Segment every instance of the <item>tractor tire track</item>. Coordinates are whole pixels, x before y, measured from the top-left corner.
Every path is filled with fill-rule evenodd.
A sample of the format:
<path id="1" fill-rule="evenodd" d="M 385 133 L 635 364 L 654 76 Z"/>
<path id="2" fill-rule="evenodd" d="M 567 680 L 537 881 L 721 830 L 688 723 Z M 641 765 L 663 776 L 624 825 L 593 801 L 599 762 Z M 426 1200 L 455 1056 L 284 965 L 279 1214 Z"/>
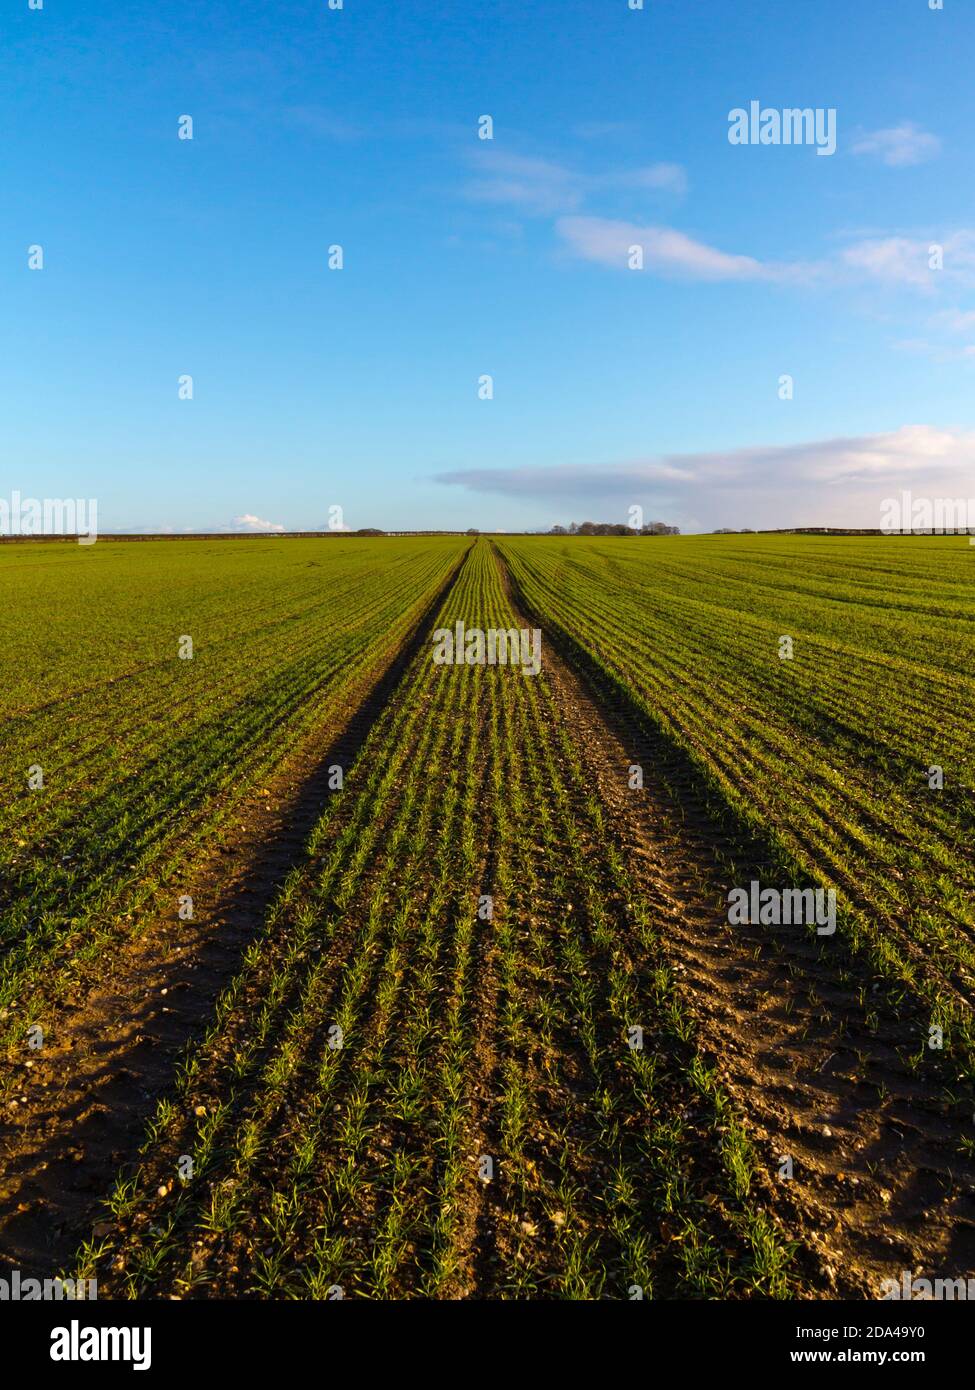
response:
<path id="1" fill-rule="evenodd" d="M 466 561 L 466 550 L 398 648 L 347 692 L 349 714 L 341 730 L 318 729 L 287 757 L 277 774 L 241 804 L 239 821 L 199 863 L 185 867 L 172 899 L 192 888 L 194 921 L 179 921 L 175 913 L 142 926 L 121 944 L 111 960 L 100 956 L 96 971 L 83 969 L 69 997 L 45 1014 L 45 1045 L 8 1066 L 17 1085 L 0 1114 L 0 1259 L 35 1277 L 52 1277 L 89 1234 L 119 1165 L 135 1150 L 159 1096 L 172 1081 L 175 1061 L 206 1026 L 219 993 L 237 972 L 246 948 L 261 928 L 268 909 L 288 874 L 305 859 L 307 840 L 332 795 L 330 769 L 337 763 L 347 770 L 392 699 Z"/>
<path id="2" fill-rule="evenodd" d="M 674 777 L 675 749 L 620 699 L 611 703 L 588 675 L 583 655 L 552 637 L 539 615 L 533 614 L 499 554 L 513 603 L 525 622 L 543 629 L 543 668 L 559 698 L 565 722 L 589 769 L 618 837 L 659 920 L 662 941 L 697 1024 L 699 1044 L 735 1100 L 764 1166 L 768 1204 L 798 1247 L 804 1277 L 820 1297 L 878 1298 L 883 1278 L 899 1279 L 905 1268 L 925 1277 L 970 1278 L 975 1274 L 975 1163 L 970 1142 L 973 1099 L 959 1083 L 951 1092 L 937 1053 L 926 1052 L 927 1020 L 909 999 L 895 1010 L 882 981 L 850 954 L 840 937 L 812 938 L 803 927 L 729 926 L 726 893 L 758 873 L 734 860 L 735 842 L 695 792 L 692 770 Z M 635 764 L 643 769 L 643 790 L 630 790 L 627 771 Z M 792 1178 L 779 1177 L 790 1159 Z"/>

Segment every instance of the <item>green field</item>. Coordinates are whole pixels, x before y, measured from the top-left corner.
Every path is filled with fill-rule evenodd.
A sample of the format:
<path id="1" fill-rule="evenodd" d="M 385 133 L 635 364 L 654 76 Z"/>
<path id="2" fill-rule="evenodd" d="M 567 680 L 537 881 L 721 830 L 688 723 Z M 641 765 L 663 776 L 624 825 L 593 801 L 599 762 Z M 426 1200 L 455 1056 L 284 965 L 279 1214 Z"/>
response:
<path id="1" fill-rule="evenodd" d="M 295 542 L 288 545 L 199 543 L 0 546 L 0 584 L 9 596 L 2 638 L 5 657 L 0 703 L 4 750 L 0 781 L 0 945 L 0 1007 L 25 1008 L 33 984 L 42 976 L 49 992 L 81 960 L 110 945 L 138 910 L 154 911 L 163 885 L 217 829 L 243 795 L 311 729 L 347 717 L 359 681 L 379 669 L 461 559 L 464 543 L 433 537 L 426 542 Z M 41 768 L 43 790 L 28 789 L 30 768 Z M 180 659 L 180 638 L 192 637 L 193 659 Z"/>
<path id="2" fill-rule="evenodd" d="M 506 542 L 502 548 L 526 600 L 546 624 L 583 652 L 664 734 L 685 750 L 735 816 L 765 834 L 785 871 L 835 887 L 842 906 L 844 929 L 892 983 L 919 991 L 952 1034 L 960 1068 L 975 1076 L 971 1004 L 975 970 L 975 759 L 971 734 L 975 695 L 975 554 L 964 537 L 854 538 L 755 537 L 670 539 L 635 548 L 628 541 Z M 783 636 L 792 638 L 791 659 L 778 655 Z M 931 786 L 934 768 L 941 769 L 940 785 Z"/>
<path id="3" fill-rule="evenodd" d="M 205 1298 L 697 1298 L 876 1297 L 877 1280 L 903 1266 L 957 1272 L 972 1255 L 975 921 L 971 728 L 975 694 L 974 552 L 963 539 L 743 535 L 699 538 L 403 537 L 0 545 L 3 624 L 0 1024 L 5 1060 L 0 1098 L 0 1253 L 26 1267 L 95 1276 L 105 1296 Z M 835 890 L 837 926 L 729 927 L 728 892 L 757 878 L 776 888 Z M 542 670 L 434 661 L 435 632 L 538 629 Z M 338 756 L 341 781 L 321 780 Z"/>

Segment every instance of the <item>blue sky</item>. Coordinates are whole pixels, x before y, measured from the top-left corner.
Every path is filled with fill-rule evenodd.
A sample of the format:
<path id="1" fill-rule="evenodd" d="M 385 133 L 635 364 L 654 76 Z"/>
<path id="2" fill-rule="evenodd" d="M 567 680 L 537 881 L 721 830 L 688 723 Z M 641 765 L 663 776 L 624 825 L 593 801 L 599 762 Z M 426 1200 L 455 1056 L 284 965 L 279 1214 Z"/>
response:
<path id="1" fill-rule="evenodd" d="M 0 232 L 5 370 L 0 381 L 0 494 L 98 498 L 100 529 L 321 528 L 335 503 L 349 526 L 531 528 L 586 518 L 625 521 L 631 503 L 691 531 L 720 525 L 877 524 L 878 499 L 898 490 L 975 495 L 975 274 L 973 14 L 963 0 L 890 0 L 883 7 L 838 0 L 775 6 L 755 0 L 649 0 L 636 12 L 623 0 L 395 4 L 366 0 L 201 5 L 18 0 L 2 16 L 4 171 Z M 729 144 L 729 112 L 754 100 L 766 108 L 836 108 L 837 148 Z M 644 269 L 627 268 L 629 245 L 644 246 Z M 43 246 L 43 270 L 28 270 L 28 246 Z M 193 116 L 193 140 L 177 139 L 180 116 Z M 494 140 L 478 139 L 478 118 L 492 116 Z M 481 375 L 493 376 L 494 399 L 478 399 Z M 944 247 L 943 269 L 929 269 L 930 245 Z M 327 268 L 332 244 L 343 246 L 343 269 Z M 177 398 L 182 375 L 193 376 L 193 400 Z M 779 399 L 782 375 L 793 376 L 793 399 Z"/>

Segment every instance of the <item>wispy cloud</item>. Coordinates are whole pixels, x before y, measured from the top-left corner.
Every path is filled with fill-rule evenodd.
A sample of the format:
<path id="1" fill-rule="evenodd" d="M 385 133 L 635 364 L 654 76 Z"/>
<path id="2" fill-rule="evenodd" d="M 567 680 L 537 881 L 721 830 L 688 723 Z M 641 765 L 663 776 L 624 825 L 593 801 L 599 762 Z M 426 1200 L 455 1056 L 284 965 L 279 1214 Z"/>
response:
<path id="1" fill-rule="evenodd" d="M 927 239 L 898 236 L 866 239 L 845 248 L 840 255 L 843 266 L 862 272 L 866 277 L 888 284 L 908 285 L 927 293 L 933 293 L 946 283 L 966 286 L 975 285 L 975 232 L 968 229 L 959 229 L 944 236 L 933 236 Z"/>
<path id="2" fill-rule="evenodd" d="M 941 311 L 933 316 L 932 323 L 937 327 L 952 333 L 962 333 L 975 332 L 975 311 L 963 311 L 954 307 Z"/>
<path id="3" fill-rule="evenodd" d="M 899 286 L 933 296 L 946 284 L 975 285 L 975 232 L 965 229 L 926 238 L 903 234 L 863 236 L 834 253 L 817 259 L 769 261 L 736 249 L 718 247 L 673 226 L 602 215 L 586 210 L 594 201 L 649 192 L 681 197 L 687 190 L 687 175 L 682 165 L 663 161 L 625 169 L 613 169 L 596 174 L 581 172 L 560 162 L 516 154 L 490 146 L 471 156 L 477 172 L 463 190 L 471 201 L 511 207 L 528 216 L 552 218 L 555 235 L 569 255 L 621 271 L 631 269 L 631 247 L 641 247 L 644 268 L 656 274 L 696 281 L 753 281 L 800 285 L 818 284 Z M 917 154 L 936 138 L 908 123 L 863 137 L 857 149 L 884 151 L 891 162 L 907 162 L 910 150 Z M 943 252 L 943 267 L 934 268 L 931 255 L 939 245 Z"/>
<path id="4" fill-rule="evenodd" d="M 932 342 L 924 338 L 907 338 L 893 341 L 892 345 L 896 350 L 928 358 L 939 363 L 962 362 L 960 361 L 975 362 L 975 346 L 970 345 L 962 346 Z"/>
<path id="5" fill-rule="evenodd" d="M 758 260 L 748 256 L 730 254 L 695 240 L 681 232 L 668 227 L 648 226 L 596 217 L 561 217 L 556 224 L 556 231 L 566 245 L 576 256 L 614 268 L 626 270 L 632 246 L 642 248 L 645 265 L 661 272 L 708 280 L 752 280 L 765 277 L 769 272 Z"/>
<path id="6" fill-rule="evenodd" d="M 975 432 L 919 424 L 871 435 L 835 437 L 786 445 L 740 447 L 725 451 L 673 454 L 631 463 L 458 470 L 436 474 L 436 481 L 475 492 L 546 501 L 563 516 L 566 508 L 585 505 L 594 520 L 626 519 L 625 508 L 635 502 L 667 511 L 668 521 L 693 516 L 703 528 L 718 525 L 794 525 L 879 526 L 880 504 L 893 491 L 907 488 L 928 496 L 967 496 L 975 490 Z"/>
<path id="7" fill-rule="evenodd" d="M 542 216 L 564 214 L 579 208 L 593 193 L 609 191 L 650 191 L 682 196 L 687 190 L 687 176 L 682 166 L 671 162 L 658 162 L 632 168 L 588 174 L 554 161 L 515 154 L 500 149 L 486 148 L 477 152 L 473 159 L 477 175 L 465 187 L 465 194 L 471 201 L 513 206 L 526 213 Z"/>
<path id="8" fill-rule="evenodd" d="M 937 136 L 924 130 L 911 121 L 906 121 L 896 126 L 867 133 L 852 145 L 852 153 L 877 156 L 888 167 L 901 167 L 919 164 L 938 155 L 941 150 L 941 141 Z"/>
<path id="9" fill-rule="evenodd" d="M 902 286 L 931 296 L 948 285 L 965 287 L 975 285 L 975 232 L 962 228 L 939 239 L 899 236 L 865 238 L 851 243 L 831 257 L 808 261 L 769 261 L 715 247 L 674 228 L 592 216 L 562 216 L 555 221 L 555 232 L 572 255 L 621 271 L 629 269 L 632 247 L 642 248 L 644 267 L 659 274 L 701 281 L 757 281 L 797 284 L 833 283 L 840 286 L 875 283 L 887 287 Z"/>
<path id="10" fill-rule="evenodd" d="M 686 193 L 688 185 L 687 173 L 680 164 L 669 162 L 659 162 L 629 170 L 616 171 L 592 178 L 589 182 L 592 188 L 646 189 L 661 190 L 682 196 Z"/>
<path id="11" fill-rule="evenodd" d="M 926 243 L 902 237 L 889 237 L 862 241 L 845 248 L 840 255 L 844 265 L 876 280 L 913 286 L 925 292 L 934 292 L 935 284 L 929 262 L 929 247 Z"/>
<path id="12" fill-rule="evenodd" d="M 579 205 L 584 197 L 584 180 L 579 174 L 555 162 L 496 151 L 477 156 L 478 177 L 467 184 L 465 193 L 472 201 L 515 206 L 524 212 L 550 216 Z"/>

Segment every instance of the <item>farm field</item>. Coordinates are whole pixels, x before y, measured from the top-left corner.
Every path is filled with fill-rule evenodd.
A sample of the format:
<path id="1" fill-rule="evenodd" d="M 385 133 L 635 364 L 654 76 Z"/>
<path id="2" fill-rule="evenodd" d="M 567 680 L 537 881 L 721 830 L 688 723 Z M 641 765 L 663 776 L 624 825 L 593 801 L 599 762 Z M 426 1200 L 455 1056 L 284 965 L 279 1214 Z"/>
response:
<path id="1" fill-rule="evenodd" d="M 617 540 L 539 536 L 285 539 L 0 546 L 0 583 L 6 587 L 0 1003 L 0 1258 L 40 1274 L 93 1277 L 106 1298 L 334 1298 L 695 1299 L 872 1298 L 904 1268 L 952 1278 L 975 1276 L 972 755 L 975 616 L 968 594 L 974 552 L 959 538 L 746 536 Z M 835 929 L 730 921 L 729 893 L 757 881 L 770 888 L 835 891 Z M 540 668 L 441 661 L 444 633 L 536 630 Z"/>
<path id="2" fill-rule="evenodd" d="M 682 749 L 734 815 L 766 836 L 782 870 L 830 883 L 839 897 L 845 932 L 895 987 L 913 990 L 929 1004 L 932 1023 L 943 1025 L 957 1070 L 975 1076 L 971 1004 L 975 973 L 975 762 L 970 733 L 975 696 L 975 608 L 971 600 L 973 553 L 963 537 L 899 538 L 893 547 L 874 538 L 707 537 L 694 544 L 662 538 L 650 551 L 611 541 L 548 545 L 518 540 L 502 545 L 524 599 L 550 630 L 577 648 L 604 678 Z M 779 657 L 782 638 L 790 640 L 789 658 Z"/>
<path id="3" fill-rule="evenodd" d="M 211 837 L 245 792 L 315 726 L 337 724 L 354 709 L 356 684 L 382 666 L 461 559 L 463 543 L 434 537 L 422 544 L 390 542 L 378 555 L 373 545 L 338 541 L 325 557 L 321 546 L 301 541 L 283 548 L 245 542 L 232 551 L 219 543 L 98 544 L 79 565 L 78 547 L 38 545 L 0 546 L 0 581 L 7 596 L 4 677 L 0 698 L 4 756 L 0 776 L 0 1007 L 4 1033 L 15 1029 L 39 980 L 49 1000 L 77 969 L 115 941 L 195 848 Z M 180 658 L 186 637 L 192 640 L 192 659 Z M 44 785 L 30 790 L 30 770 Z"/>

